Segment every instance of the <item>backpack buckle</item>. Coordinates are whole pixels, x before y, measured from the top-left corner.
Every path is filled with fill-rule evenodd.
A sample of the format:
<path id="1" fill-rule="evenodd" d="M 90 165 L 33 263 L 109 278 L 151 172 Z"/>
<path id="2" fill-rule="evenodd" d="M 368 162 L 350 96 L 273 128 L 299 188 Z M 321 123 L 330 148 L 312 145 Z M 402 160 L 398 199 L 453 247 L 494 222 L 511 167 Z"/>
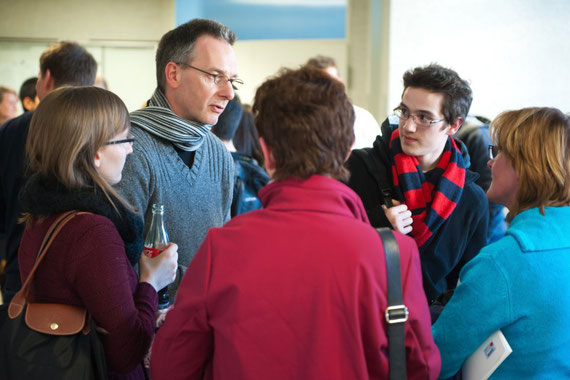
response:
<path id="1" fill-rule="evenodd" d="M 394 306 L 390 306 L 386 308 L 385 314 L 385 318 L 388 324 L 403 323 L 408 320 L 409 313 L 408 308 L 404 305 L 396 305 Z"/>

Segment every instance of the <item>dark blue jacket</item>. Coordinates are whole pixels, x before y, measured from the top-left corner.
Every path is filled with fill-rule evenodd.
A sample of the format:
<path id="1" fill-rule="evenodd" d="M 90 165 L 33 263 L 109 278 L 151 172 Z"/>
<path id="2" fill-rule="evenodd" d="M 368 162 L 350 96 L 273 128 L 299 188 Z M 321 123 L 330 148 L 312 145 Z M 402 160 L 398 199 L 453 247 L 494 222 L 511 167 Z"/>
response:
<path id="1" fill-rule="evenodd" d="M 29 126 L 34 112 L 28 112 L 7 122 L 0 129 L 0 230 L 7 235 L 5 258 L 7 262 L 5 270 L 6 278 L 4 293 L 4 303 L 9 302 L 13 296 L 21 287 L 21 283 L 17 257 L 19 245 L 24 229 L 24 225 L 17 222 L 21 212 L 18 194 L 25 182 L 25 147 Z"/>
<path id="2" fill-rule="evenodd" d="M 488 154 L 488 146 L 492 144 L 489 132 L 489 125 L 478 125 L 465 123 L 455 135 L 455 137 L 461 140 L 467 148 L 471 161 L 470 169 L 480 175 L 476 182 L 485 192 L 489 189 L 491 182 L 491 169 L 486 165 L 489 159 Z M 488 244 L 497 241 L 505 235 L 507 228 L 504 212 L 504 207 L 498 203 L 489 202 L 489 214 L 490 214 L 487 240 Z"/>
<path id="3" fill-rule="evenodd" d="M 270 180 L 269 176 L 263 168 L 259 165 L 255 159 L 239 152 L 232 152 L 236 173 L 234 183 L 234 190 L 231 208 L 231 217 L 237 216 L 246 212 L 263 208 L 258 195 L 259 190 L 267 184 Z"/>
<path id="4" fill-rule="evenodd" d="M 430 304 L 441 294 L 447 290 L 455 288 L 461 268 L 481 250 L 486 244 L 488 220 L 489 216 L 487 199 L 484 192 L 474 181 L 479 177 L 476 173 L 466 170 L 465 184 L 460 200 L 451 215 L 436 232 L 428 245 L 420 250 L 423 278 L 424 290 Z M 347 162 L 347 166 L 351 174 L 348 184 L 361 198 L 372 226 L 376 227 L 392 227 L 381 207 L 384 202 L 383 187 L 391 193 L 391 197 L 395 199 L 393 187 L 388 146 L 391 128 L 386 120 L 382 125 L 382 135 L 377 137 L 372 148 L 359 149 L 353 151 Z M 465 147 L 461 143 L 463 156 L 468 165 L 469 157 Z"/>

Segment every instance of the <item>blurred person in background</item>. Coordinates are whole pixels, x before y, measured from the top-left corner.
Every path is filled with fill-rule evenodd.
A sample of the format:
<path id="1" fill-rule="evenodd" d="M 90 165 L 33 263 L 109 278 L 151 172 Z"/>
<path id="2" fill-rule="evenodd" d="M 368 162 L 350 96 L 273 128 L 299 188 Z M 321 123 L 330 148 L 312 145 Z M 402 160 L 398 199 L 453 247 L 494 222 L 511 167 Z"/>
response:
<path id="1" fill-rule="evenodd" d="M 16 117 L 18 113 L 18 109 L 17 105 L 18 101 L 18 95 L 16 91 L 10 88 L 4 86 L 0 86 L 0 127 L 7 121 L 11 119 Z"/>
<path id="2" fill-rule="evenodd" d="M 306 67 L 298 70 L 284 70 L 258 87 L 253 108 L 267 170 L 273 181 L 259 192 L 264 208 L 234 218 L 223 227 L 211 229 L 184 277 L 173 309 L 157 334 L 152 350 L 151 373 L 153 380 L 182 378 L 192 379 L 388 379 L 388 345 L 383 314 L 387 306 L 386 267 L 383 245 L 377 232 L 370 226 L 360 198 L 341 181 L 349 175 L 343 165 L 354 141 L 354 112 L 343 84 L 317 69 Z M 417 248 L 411 238 L 395 233 L 400 252 L 403 298 L 410 312 L 410 319 L 404 324 L 408 379 L 435 379 L 439 373 L 440 359 L 430 332 L 430 317 L 421 282 L 421 271 Z"/>
<path id="3" fill-rule="evenodd" d="M 36 93 L 36 84 L 38 79 L 37 77 L 33 77 L 24 81 L 20 88 L 19 96 L 24 112 L 33 111 L 37 107 L 39 103 L 39 99 Z"/>
<path id="4" fill-rule="evenodd" d="M 21 215 L 20 204 L 18 200 L 18 193 L 26 181 L 25 170 L 25 147 L 29 126 L 34 112 L 27 112 L 7 122 L 4 127 L 0 129 L 0 225 L 7 235 L 6 260 L 6 276 L 4 292 L 4 302 L 9 302 L 14 294 L 21 288 L 20 276 L 18 268 L 17 253 L 24 226 L 16 221 Z M 82 46 L 74 42 L 62 41 L 51 46 L 43 52 L 39 60 L 40 74 L 36 84 L 36 93 L 40 101 L 50 92 L 57 88 L 68 85 L 83 86 L 91 86 L 94 82 L 97 69 L 97 63 L 90 53 Z"/>
<path id="5" fill-rule="evenodd" d="M 258 194 L 259 190 L 269 182 L 269 177 L 263 168 L 261 168 L 255 159 L 237 151 L 232 141 L 243 114 L 242 104 L 237 96 L 230 101 L 218 119 L 217 124 L 212 127 L 212 131 L 224 144 L 231 153 L 234 160 L 235 169 L 234 188 L 231 210 L 231 216 L 233 217 L 262 207 Z"/>
<path id="6" fill-rule="evenodd" d="M 353 105 L 355 114 L 355 122 L 354 126 L 355 142 L 353 148 L 356 149 L 373 146 L 372 145 L 376 137 L 380 132 L 380 126 L 374 117 L 370 112 L 363 108 Z M 342 81 L 334 58 L 321 55 L 308 59 L 306 65 L 321 69 L 336 79 Z"/>
<path id="7" fill-rule="evenodd" d="M 469 153 L 471 165 L 468 169 L 480 175 L 476 182 L 485 192 L 489 189 L 491 182 L 491 170 L 488 165 L 488 147 L 491 143 L 489 131 L 489 126 L 490 120 L 484 118 L 480 116 L 474 116 L 468 115 L 464 123 L 455 135 L 455 137 L 461 140 L 465 145 Z M 507 224 L 505 218 L 504 206 L 493 202 L 489 202 L 489 221 L 487 237 L 487 244 L 491 243 L 503 237 L 507 228 Z"/>
<path id="8" fill-rule="evenodd" d="M 465 361 L 491 334 L 500 329 L 513 351 L 492 375 L 492 379 L 555 379 L 568 378 L 570 371 L 570 281 L 570 174 L 570 119 L 556 108 L 526 108 L 500 114 L 490 125 L 492 139 L 496 145 L 489 147 L 490 159 L 488 163 L 492 172 L 492 181 L 487 193 L 488 200 L 504 205 L 509 211 L 510 225 L 504 237 L 482 249 L 478 255 L 465 265 L 460 274 L 460 283 L 432 329 L 442 357 L 442 377 L 446 378 L 456 373 Z"/>
<path id="9" fill-rule="evenodd" d="M 103 76 L 99 75 L 98 75 L 95 80 L 94 85 L 96 87 L 102 88 L 108 90 L 108 85 L 106 80 Z"/>
<path id="10" fill-rule="evenodd" d="M 254 121 L 254 117 L 250 105 L 245 104 L 243 107 L 243 113 L 233 139 L 232 141 L 237 151 L 255 159 L 260 166 L 264 167 L 264 160 L 259 141 L 259 135 Z"/>

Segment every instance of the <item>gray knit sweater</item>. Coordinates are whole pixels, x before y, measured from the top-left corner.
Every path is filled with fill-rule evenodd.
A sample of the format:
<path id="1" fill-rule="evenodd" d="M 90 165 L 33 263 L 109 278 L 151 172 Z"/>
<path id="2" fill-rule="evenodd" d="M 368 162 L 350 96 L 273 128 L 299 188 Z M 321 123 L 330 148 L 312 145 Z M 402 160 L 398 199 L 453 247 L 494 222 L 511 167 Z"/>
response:
<path id="1" fill-rule="evenodd" d="M 234 166 L 232 157 L 220 140 L 213 133 L 208 133 L 202 146 L 196 151 L 192 168 L 188 167 L 179 156 L 172 143 L 157 137 L 134 125 L 131 130 L 136 140 L 132 154 L 127 157 L 121 181 L 117 186 L 122 195 L 144 215 L 145 223 L 144 234 L 148 231 L 152 217 L 152 203 L 162 203 L 165 207 L 164 223 L 171 241 L 178 245 L 179 264 L 186 269 L 205 237 L 210 227 L 221 226 L 230 219 L 230 211 L 234 181 Z"/>

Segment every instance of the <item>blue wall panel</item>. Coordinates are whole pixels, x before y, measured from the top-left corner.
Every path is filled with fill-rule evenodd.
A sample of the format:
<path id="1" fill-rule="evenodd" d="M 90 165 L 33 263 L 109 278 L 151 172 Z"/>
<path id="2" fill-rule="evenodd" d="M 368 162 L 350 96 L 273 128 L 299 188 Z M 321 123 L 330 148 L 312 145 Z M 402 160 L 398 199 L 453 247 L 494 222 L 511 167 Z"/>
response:
<path id="1" fill-rule="evenodd" d="M 294 1 L 294 5 L 278 4 L 262 4 L 261 1 L 255 4 L 229 0 L 176 0 L 176 21 L 178 25 L 197 17 L 201 17 L 214 19 L 230 27 L 238 36 L 238 40 L 281 39 L 296 39 L 345 38 L 346 4 L 342 5 L 336 1 L 331 5 L 322 5 L 304 6 Z"/>

